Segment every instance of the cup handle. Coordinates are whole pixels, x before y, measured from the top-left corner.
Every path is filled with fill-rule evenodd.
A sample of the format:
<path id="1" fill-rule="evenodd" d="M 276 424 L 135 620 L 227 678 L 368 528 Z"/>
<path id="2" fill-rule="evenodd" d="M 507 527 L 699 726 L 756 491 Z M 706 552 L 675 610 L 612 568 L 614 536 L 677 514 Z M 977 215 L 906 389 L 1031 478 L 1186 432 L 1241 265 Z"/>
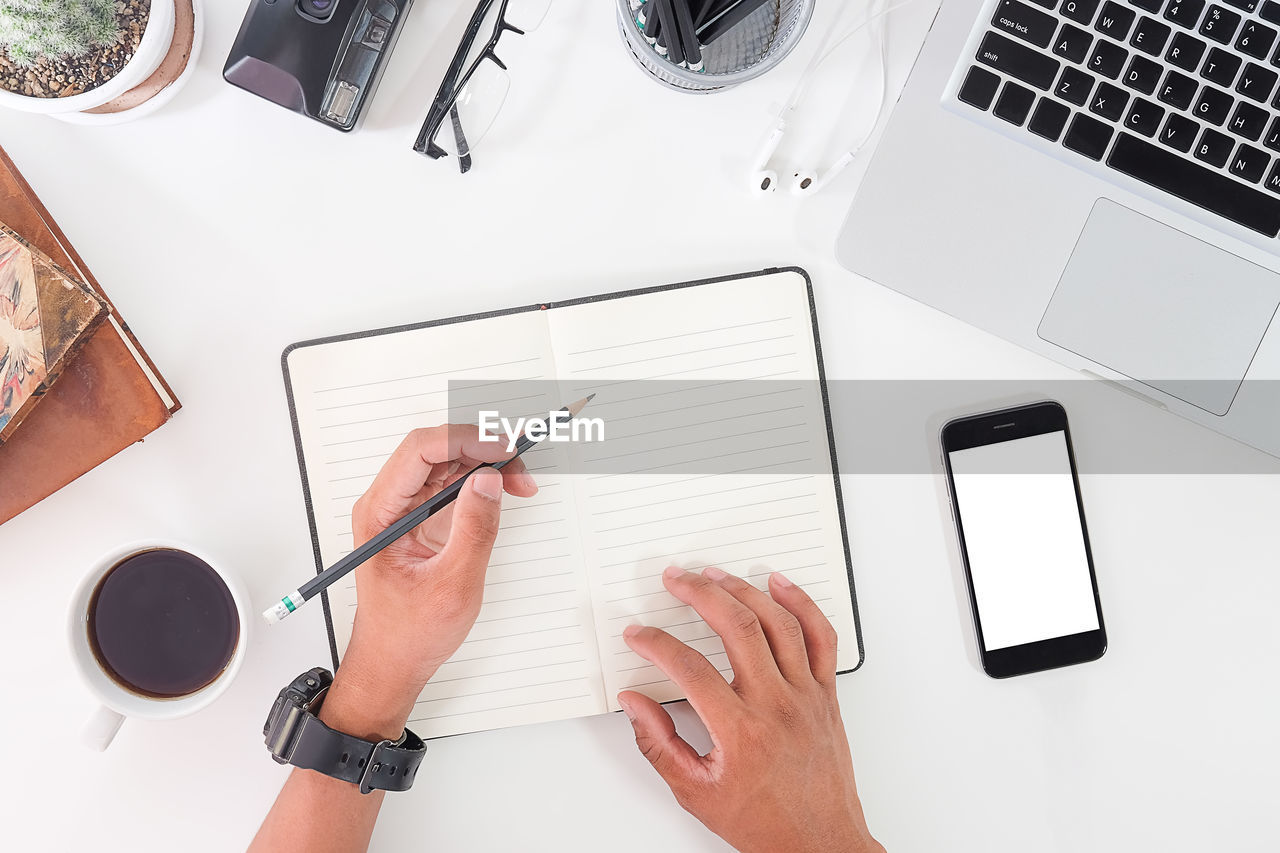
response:
<path id="1" fill-rule="evenodd" d="M 105 706 L 99 706 L 86 725 L 82 733 L 82 740 L 85 745 L 99 752 L 103 751 L 110 745 L 125 719 L 123 715 Z"/>

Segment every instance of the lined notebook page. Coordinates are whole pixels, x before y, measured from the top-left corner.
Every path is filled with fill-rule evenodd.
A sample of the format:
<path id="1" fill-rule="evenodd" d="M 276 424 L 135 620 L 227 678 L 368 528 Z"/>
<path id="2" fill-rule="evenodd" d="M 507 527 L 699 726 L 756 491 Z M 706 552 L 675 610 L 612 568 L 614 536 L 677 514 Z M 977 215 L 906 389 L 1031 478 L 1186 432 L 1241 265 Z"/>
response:
<path id="1" fill-rule="evenodd" d="M 351 508 L 405 434 L 414 428 L 446 423 L 462 396 L 504 413 L 543 414 L 564 402 L 526 399 L 531 385 L 516 380 L 546 379 L 554 375 L 544 312 L 530 312 L 390 334 L 343 340 L 292 350 L 288 364 L 322 560 L 328 566 L 352 550 Z M 524 456 L 540 486 L 539 494 L 527 500 L 505 496 L 502 523 L 487 576 L 483 608 L 467 640 L 422 692 L 410 722 L 424 738 L 603 712 L 605 705 L 575 509 L 569 484 L 557 471 L 564 446 L 542 445 Z M 328 590 L 339 655 L 345 654 L 357 606 L 354 572 Z"/>
<path id="2" fill-rule="evenodd" d="M 771 571 L 781 571 L 806 589 L 833 622 L 840 636 L 839 669 L 853 669 L 860 663 L 849 580 L 834 485 L 806 283 L 798 273 L 778 274 L 567 307 L 548 312 L 556 367 L 567 399 L 596 391 L 590 412 L 606 420 L 606 446 L 576 445 L 571 450 L 586 462 L 608 466 L 607 472 L 574 477 L 608 706 L 617 710 L 616 691 L 632 687 L 662 702 L 684 695 L 654 667 L 628 649 L 620 634 L 632 622 L 660 627 L 704 653 L 727 677 L 733 677 L 721 641 L 694 611 L 665 592 L 660 572 L 673 563 L 692 570 L 715 564 L 763 588 Z"/>
<path id="3" fill-rule="evenodd" d="M 666 593 L 659 575 L 671 563 L 693 570 L 716 564 L 764 588 L 769 572 L 782 571 L 809 591 L 839 631 L 841 670 L 859 665 L 856 626 L 832 472 L 806 283 L 798 273 L 763 276 L 300 347 L 288 354 L 289 373 L 322 561 L 328 566 L 352 550 L 351 508 L 405 434 L 414 428 L 467 419 L 467 410 L 494 409 L 509 417 L 539 415 L 592 392 L 598 395 L 585 414 L 605 419 L 607 440 L 604 444 L 539 445 L 524 456 L 541 489 L 530 499 L 505 498 L 502 524 L 487 575 L 483 608 L 469 637 L 423 692 L 410 719 L 416 732 L 429 737 L 613 711 L 617 690 L 633 687 L 659 700 L 681 698 L 679 690 L 623 644 L 620 632 L 631 622 L 660 626 L 704 653 L 727 677 L 732 675 L 721 642 L 695 612 Z M 358 604 L 353 574 L 329 590 L 338 655 L 345 654 Z"/>

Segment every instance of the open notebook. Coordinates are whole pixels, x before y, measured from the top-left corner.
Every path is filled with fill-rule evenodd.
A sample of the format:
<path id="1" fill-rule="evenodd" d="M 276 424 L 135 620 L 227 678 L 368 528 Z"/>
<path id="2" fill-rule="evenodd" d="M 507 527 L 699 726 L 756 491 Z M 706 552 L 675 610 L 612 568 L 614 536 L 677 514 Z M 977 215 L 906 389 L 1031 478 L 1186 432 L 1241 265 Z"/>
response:
<path id="1" fill-rule="evenodd" d="M 416 733 L 429 737 L 615 711 L 617 691 L 632 687 L 662 702 L 683 697 L 661 672 L 628 650 L 620 635 L 630 622 L 660 626 L 701 651 L 726 674 L 731 674 L 720 640 L 696 614 L 664 591 L 659 573 L 672 562 L 690 570 L 716 564 L 763 587 L 770 571 L 782 571 L 809 591 L 838 629 L 840 671 L 860 666 L 862 649 L 809 280 L 803 270 L 789 269 L 628 292 L 298 343 L 285 350 L 283 363 L 318 571 L 352 550 L 351 506 L 408 430 L 459 419 L 459 410 L 491 405 L 512 417 L 548 411 L 594 391 L 598 395 L 582 416 L 599 415 L 612 434 L 604 445 L 541 443 L 524 457 L 541 488 L 533 499 L 504 498 L 503 522 L 489 568 L 482 611 L 467 640 L 422 693 L 410 721 Z M 325 610 L 335 665 L 346 648 L 357 605 L 353 574 L 328 590 Z M 662 412 L 694 412 L 703 409 L 691 433 L 669 428 Z"/>

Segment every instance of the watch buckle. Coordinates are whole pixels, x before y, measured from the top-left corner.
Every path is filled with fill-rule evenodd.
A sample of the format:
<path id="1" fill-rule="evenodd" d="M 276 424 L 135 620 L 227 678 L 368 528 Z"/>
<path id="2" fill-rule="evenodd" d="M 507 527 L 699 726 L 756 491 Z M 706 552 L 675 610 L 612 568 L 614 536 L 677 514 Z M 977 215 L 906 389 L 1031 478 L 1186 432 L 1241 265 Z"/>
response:
<path id="1" fill-rule="evenodd" d="M 376 743 L 363 770 L 359 783 L 359 790 L 361 794 L 368 794 L 376 790 L 370 783 L 372 776 L 382 768 L 381 754 L 384 749 L 394 747 L 395 743 L 387 738 Z"/>

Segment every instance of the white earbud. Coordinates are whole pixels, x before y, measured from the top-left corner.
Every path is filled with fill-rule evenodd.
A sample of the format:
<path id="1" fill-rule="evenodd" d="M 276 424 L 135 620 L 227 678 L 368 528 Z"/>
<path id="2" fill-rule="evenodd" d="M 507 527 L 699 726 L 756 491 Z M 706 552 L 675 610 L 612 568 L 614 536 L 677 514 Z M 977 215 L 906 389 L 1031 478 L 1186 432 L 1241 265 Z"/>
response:
<path id="1" fill-rule="evenodd" d="M 859 31 L 914 0 L 873 0 L 870 13 L 854 27 L 835 38 L 844 14 L 842 10 L 793 90 L 785 105 L 778 108 L 764 145 L 753 162 L 751 189 L 756 196 L 766 196 L 776 191 L 780 179 L 769 163 L 780 148 L 787 125 L 787 118 L 800 102 L 811 78 L 820 64 L 841 45 Z M 879 95 L 874 112 L 874 119 L 864 135 L 853 147 L 821 174 L 811 169 L 800 169 L 791 174 L 790 189 L 793 195 L 806 196 L 815 194 L 826 186 L 854 162 L 858 153 L 873 133 L 884 111 L 887 101 L 886 30 L 881 26 L 873 41 L 878 58 Z"/>
<path id="2" fill-rule="evenodd" d="M 845 154 L 820 175 L 810 171 L 801 171 L 794 173 L 791 185 L 791 191 L 794 195 L 801 196 L 813 195 L 820 191 L 846 169 L 856 158 L 857 151 L 852 151 Z"/>
<path id="3" fill-rule="evenodd" d="M 812 171 L 796 171 L 792 177 L 791 190 L 794 195 L 804 195 L 809 193 L 809 191 L 816 191 L 815 186 L 820 182 L 817 174 Z"/>
<path id="4" fill-rule="evenodd" d="M 758 196 L 763 196 L 768 195 L 776 191 L 779 180 L 778 174 L 774 171 L 769 169 L 765 169 L 757 172 L 754 177 L 755 185 L 752 192 Z"/>
<path id="5" fill-rule="evenodd" d="M 776 191 L 779 181 L 779 175 L 768 165 L 777 151 L 785 134 L 786 124 L 785 115 L 787 110 L 783 108 L 776 115 L 769 134 L 754 161 L 754 169 L 751 177 L 753 193 L 758 196 L 764 196 Z"/>

